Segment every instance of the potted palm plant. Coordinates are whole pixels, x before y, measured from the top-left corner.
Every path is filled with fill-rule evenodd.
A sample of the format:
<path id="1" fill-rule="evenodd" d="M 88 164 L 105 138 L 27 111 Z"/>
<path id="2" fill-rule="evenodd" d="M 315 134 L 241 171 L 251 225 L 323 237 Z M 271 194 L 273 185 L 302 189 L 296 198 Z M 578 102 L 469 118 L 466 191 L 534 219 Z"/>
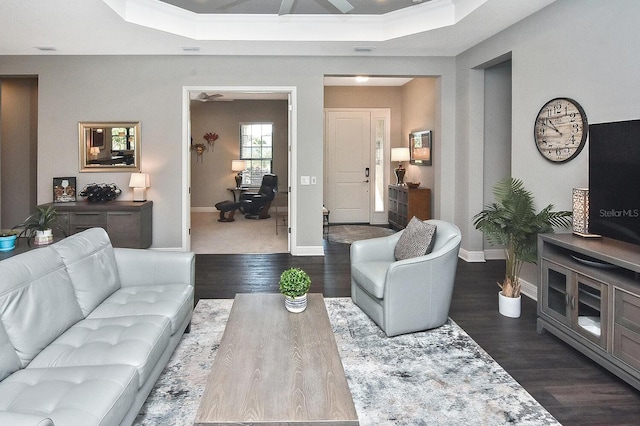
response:
<path id="1" fill-rule="evenodd" d="M 21 223 L 15 226 L 14 229 L 18 228 L 22 229 L 19 236 L 34 237 L 34 245 L 45 245 L 51 243 L 53 240 L 53 228 L 60 230 L 63 234 L 67 233 L 58 225 L 58 214 L 53 206 L 38 206 L 36 212 L 29 216 Z"/>
<path id="2" fill-rule="evenodd" d="M 493 192 L 496 199 L 494 203 L 487 205 L 485 209 L 473 217 L 473 223 L 476 228 L 484 233 L 489 243 L 503 245 L 506 258 L 506 268 L 504 281 L 497 285 L 502 289 L 499 293 L 500 307 L 500 313 L 507 316 L 520 317 L 520 294 L 521 290 L 520 275 L 524 263 L 537 263 L 537 234 L 542 233 L 552 233 L 555 227 L 567 227 L 571 225 L 571 211 L 552 211 L 554 205 L 549 205 L 536 214 L 534 208 L 533 194 L 525 189 L 522 181 L 514 178 L 506 178 L 495 185 Z M 517 306 L 511 313 L 504 310 L 509 302 L 514 302 L 517 298 Z"/>
<path id="3" fill-rule="evenodd" d="M 289 312 L 298 313 L 304 311 L 307 305 L 307 292 L 309 291 L 311 280 L 308 274 L 300 268 L 289 268 L 281 274 L 279 285 L 280 292 L 285 296 L 285 306 Z"/>

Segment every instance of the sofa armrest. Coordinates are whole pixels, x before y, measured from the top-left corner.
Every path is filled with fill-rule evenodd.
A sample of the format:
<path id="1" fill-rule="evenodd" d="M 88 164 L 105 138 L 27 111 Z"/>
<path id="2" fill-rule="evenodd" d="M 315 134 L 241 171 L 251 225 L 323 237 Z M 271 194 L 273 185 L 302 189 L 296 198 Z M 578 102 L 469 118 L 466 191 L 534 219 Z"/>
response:
<path id="1" fill-rule="evenodd" d="M 54 426 L 53 422 L 50 418 L 34 415 L 22 413 L 4 411 L 0 411 L 0 425 L 10 425 L 33 426 Z"/>
<path id="2" fill-rule="evenodd" d="M 179 284 L 180 283 L 195 286 L 195 256 L 194 252 L 162 251 L 143 249 L 114 248 L 114 252 L 120 280 L 122 287 L 146 285 Z"/>
<path id="3" fill-rule="evenodd" d="M 350 259 L 352 264 L 364 261 L 395 261 L 394 251 L 396 244 L 400 237 L 403 231 L 400 231 L 389 236 L 368 239 L 356 241 L 351 244 L 350 251 Z"/>

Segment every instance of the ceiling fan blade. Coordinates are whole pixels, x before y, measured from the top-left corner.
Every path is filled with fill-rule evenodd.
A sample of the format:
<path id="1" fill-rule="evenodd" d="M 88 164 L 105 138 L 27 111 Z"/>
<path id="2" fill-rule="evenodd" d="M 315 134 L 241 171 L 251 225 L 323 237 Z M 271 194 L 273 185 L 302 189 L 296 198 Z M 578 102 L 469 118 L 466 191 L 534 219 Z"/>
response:
<path id="1" fill-rule="evenodd" d="M 355 8 L 346 0 L 328 0 L 331 4 L 343 13 L 347 13 Z"/>
<path id="2" fill-rule="evenodd" d="M 286 15 L 290 13 L 293 6 L 294 0 L 282 0 L 278 15 Z"/>

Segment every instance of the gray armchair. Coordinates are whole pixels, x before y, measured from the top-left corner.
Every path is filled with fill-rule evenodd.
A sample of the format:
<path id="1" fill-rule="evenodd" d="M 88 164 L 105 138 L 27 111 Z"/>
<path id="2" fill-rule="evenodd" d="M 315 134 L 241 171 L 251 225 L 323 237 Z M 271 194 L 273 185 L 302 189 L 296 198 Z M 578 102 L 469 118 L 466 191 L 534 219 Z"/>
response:
<path id="1" fill-rule="evenodd" d="M 457 266 L 458 252 L 461 241 L 461 232 L 456 225 L 440 220 L 429 220 L 425 222 L 437 225 L 434 247 L 430 254 L 403 260 L 395 261 L 394 249 L 403 231 L 384 237 L 357 241 L 351 244 L 351 298 L 389 337 L 401 334 L 416 332 L 441 326 L 447 321 L 451 301 Z"/>

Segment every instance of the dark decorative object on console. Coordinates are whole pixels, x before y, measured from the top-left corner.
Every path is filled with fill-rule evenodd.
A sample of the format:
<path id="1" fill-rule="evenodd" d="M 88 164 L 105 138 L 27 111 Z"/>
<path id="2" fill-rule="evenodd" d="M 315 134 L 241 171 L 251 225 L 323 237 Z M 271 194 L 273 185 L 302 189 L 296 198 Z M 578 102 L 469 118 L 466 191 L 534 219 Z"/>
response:
<path id="1" fill-rule="evenodd" d="M 114 184 L 104 184 L 106 183 L 98 184 L 93 183 L 85 186 L 80 193 L 81 196 L 87 199 L 88 202 L 106 202 L 114 200 L 122 193 L 121 189 Z"/>

